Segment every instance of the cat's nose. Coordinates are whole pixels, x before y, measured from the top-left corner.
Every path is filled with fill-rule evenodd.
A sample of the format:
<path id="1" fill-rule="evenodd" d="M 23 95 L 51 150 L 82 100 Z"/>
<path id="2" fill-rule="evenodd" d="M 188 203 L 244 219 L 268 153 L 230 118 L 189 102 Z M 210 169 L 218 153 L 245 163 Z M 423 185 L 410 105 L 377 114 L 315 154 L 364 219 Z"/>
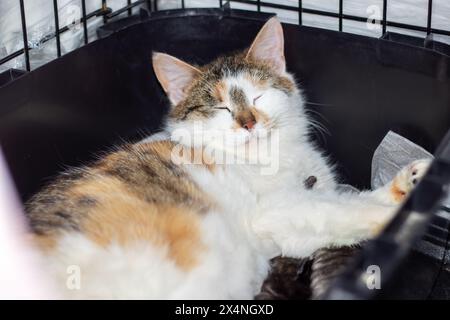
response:
<path id="1" fill-rule="evenodd" d="M 255 127 L 256 123 L 256 119 L 252 112 L 250 110 L 246 109 L 247 110 L 243 110 L 236 115 L 236 121 L 240 127 L 245 129 L 249 131 L 253 129 Z"/>
<path id="2" fill-rule="evenodd" d="M 256 121 L 252 119 L 249 119 L 245 124 L 244 122 L 243 128 L 249 131 L 252 130 L 256 123 Z"/>

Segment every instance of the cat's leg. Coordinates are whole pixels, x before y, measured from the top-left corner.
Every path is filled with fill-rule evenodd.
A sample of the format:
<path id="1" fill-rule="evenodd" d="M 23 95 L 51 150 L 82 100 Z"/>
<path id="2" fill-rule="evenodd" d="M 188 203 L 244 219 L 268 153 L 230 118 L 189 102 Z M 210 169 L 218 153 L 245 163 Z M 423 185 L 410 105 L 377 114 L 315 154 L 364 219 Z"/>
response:
<path id="1" fill-rule="evenodd" d="M 320 248 L 336 246 L 336 247 L 355 244 L 376 235 L 390 219 L 395 211 L 396 207 L 373 202 L 370 197 L 361 196 L 356 193 L 340 194 L 329 192 L 311 192 L 306 196 L 292 196 L 281 199 L 277 207 L 268 208 L 253 218 L 251 226 L 253 230 L 263 243 L 271 243 L 270 252 L 291 257 L 307 257 Z"/>
<path id="2" fill-rule="evenodd" d="M 404 201 L 410 192 L 420 180 L 427 171 L 432 160 L 430 159 L 421 159 L 413 162 L 401 169 L 394 179 L 384 186 L 375 190 L 370 192 L 365 192 L 376 199 L 384 203 L 393 205 L 400 204 Z"/>
<path id="3" fill-rule="evenodd" d="M 278 195 L 279 199 L 272 198 L 259 215 L 255 216 L 252 222 L 253 231 L 266 243 L 271 241 L 271 250 L 277 247 L 279 253 L 285 256 L 296 257 L 305 257 L 310 255 L 318 249 L 326 247 L 352 245 L 377 235 L 393 216 L 399 206 L 397 200 L 385 201 L 381 193 L 375 196 L 370 192 L 341 194 L 325 190 L 305 194 L 291 193 L 286 192 L 282 195 Z M 394 186 L 400 187 L 403 192 L 409 192 L 423 174 L 426 170 L 427 162 L 419 161 L 411 164 L 401 171 L 386 190 Z"/>

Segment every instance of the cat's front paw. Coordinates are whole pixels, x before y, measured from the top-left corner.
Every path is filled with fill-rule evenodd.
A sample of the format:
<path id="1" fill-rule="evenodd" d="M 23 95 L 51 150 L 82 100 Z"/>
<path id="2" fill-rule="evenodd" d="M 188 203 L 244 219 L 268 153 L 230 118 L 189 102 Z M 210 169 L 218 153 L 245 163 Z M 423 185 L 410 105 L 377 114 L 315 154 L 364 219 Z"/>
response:
<path id="1" fill-rule="evenodd" d="M 421 159 L 413 162 L 402 169 L 397 175 L 392 182 L 391 188 L 390 189 L 391 195 L 395 202 L 400 203 L 405 199 L 418 183 L 424 175 L 428 169 L 432 160 L 430 159 Z"/>

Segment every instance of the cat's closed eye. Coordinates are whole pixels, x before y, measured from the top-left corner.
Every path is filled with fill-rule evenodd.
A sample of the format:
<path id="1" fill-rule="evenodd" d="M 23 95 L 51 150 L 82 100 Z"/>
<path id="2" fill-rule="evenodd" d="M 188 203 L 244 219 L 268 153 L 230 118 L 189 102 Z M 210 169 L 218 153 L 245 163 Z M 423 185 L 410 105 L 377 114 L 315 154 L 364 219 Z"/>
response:
<path id="1" fill-rule="evenodd" d="M 264 94 L 260 94 L 260 95 L 254 98 L 253 101 L 253 105 L 255 105 L 256 101 L 262 97 L 263 95 Z"/>
<path id="2" fill-rule="evenodd" d="M 231 109 L 227 107 L 217 107 L 214 109 L 221 110 L 225 110 L 231 113 L 232 113 Z"/>

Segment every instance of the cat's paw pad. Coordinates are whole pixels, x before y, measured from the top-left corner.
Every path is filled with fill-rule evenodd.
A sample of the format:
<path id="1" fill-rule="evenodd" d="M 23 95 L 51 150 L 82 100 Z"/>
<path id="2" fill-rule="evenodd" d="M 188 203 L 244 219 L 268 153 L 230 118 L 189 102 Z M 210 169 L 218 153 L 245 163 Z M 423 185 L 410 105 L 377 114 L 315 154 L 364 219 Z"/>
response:
<path id="1" fill-rule="evenodd" d="M 420 181 L 427 171 L 431 163 L 431 159 L 421 159 L 423 160 L 419 160 L 415 161 L 408 166 L 406 168 L 406 173 L 410 188 L 412 189 Z"/>
<path id="2" fill-rule="evenodd" d="M 430 164 L 432 160 L 428 159 L 420 159 L 422 160 L 417 160 L 408 165 L 401 170 L 394 179 L 392 183 L 391 192 L 393 196 L 395 201 L 402 202 L 406 197 L 414 188 L 417 185 L 428 169 Z"/>

